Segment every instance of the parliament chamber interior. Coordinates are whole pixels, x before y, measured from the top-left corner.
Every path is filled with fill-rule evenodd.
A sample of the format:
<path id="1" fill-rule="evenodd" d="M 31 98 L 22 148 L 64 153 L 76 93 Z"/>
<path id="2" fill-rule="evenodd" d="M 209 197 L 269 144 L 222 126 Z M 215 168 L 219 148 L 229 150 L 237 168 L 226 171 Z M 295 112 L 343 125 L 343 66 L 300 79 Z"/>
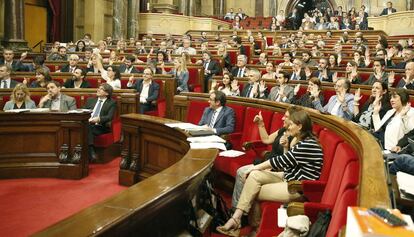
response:
<path id="1" fill-rule="evenodd" d="M 0 0 L 0 52 L 0 236 L 7 236 L 247 236 L 251 237 L 294 236 L 414 236 L 414 82 L 414 1 L 272 0 L 12 0 Z"/>

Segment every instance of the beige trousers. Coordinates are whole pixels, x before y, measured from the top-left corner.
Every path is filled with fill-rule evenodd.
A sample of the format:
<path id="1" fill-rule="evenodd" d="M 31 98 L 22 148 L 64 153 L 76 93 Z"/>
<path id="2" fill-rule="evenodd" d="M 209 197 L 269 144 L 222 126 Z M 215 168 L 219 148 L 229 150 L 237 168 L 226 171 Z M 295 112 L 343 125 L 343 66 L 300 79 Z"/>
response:
<path id="1" fill-rule="evenodd" d="M 260 224 L 261 213 L 259 201 L 268 201 L 287 202 L 291 200 L 300 196 L 299 194 L 289 194 L 287 187 L 287 182 L 283 178 L 283 172 L 273 172 L 269 170 L 264 170 L 262 171 L 254 171 L 250 173 L 246 181 L 241 194 L 237 207 L 246 213 L 249 213 L 250 217 L 249 219 L 251 227 L 256 227 Z"/>

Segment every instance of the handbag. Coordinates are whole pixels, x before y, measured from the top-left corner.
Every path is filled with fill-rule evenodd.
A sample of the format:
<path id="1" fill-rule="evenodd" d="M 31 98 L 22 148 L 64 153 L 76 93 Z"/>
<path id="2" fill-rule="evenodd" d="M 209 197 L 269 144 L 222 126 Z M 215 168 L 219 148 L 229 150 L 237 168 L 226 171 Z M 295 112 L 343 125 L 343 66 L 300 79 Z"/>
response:
<path id="1" fill-rule="evenodd" d="M 307 237 L 325 237 L 328 229 L 331 218 L 331 214 L 329 210 L 326 210 L 328 211 L 318 213 L 317 219 L 311 226 L 308 234 Z"/>

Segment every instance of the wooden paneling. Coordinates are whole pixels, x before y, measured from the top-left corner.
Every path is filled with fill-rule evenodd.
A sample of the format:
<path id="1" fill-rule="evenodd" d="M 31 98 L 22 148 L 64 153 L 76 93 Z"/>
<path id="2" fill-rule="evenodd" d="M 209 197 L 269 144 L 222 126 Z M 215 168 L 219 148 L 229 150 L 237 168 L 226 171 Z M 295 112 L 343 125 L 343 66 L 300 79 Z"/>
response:
<path id="1" fill-rule="evenodd" d="M 25 3 L 25 8 L 25 39 L 28 43 L 28 47 L 32 47 L 40 41 L 43 40 L 44 44 L 47 42 L 47 11 L 46 7 L 42 6 L 37 6 Z M 40 48 L 34 49 L 39 53 Z"/>

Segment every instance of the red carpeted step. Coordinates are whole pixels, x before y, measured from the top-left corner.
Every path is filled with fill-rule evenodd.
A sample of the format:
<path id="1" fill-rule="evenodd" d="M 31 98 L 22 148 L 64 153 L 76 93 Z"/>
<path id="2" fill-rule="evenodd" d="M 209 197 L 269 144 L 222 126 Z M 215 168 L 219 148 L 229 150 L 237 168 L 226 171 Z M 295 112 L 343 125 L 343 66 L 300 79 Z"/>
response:
<path id="1" fill-rule="evenodd" d="M 106 164 L 94 164 L 90 165 L 89 176 L 80 180 L 68 180 L 45 178 L 17 179 L 0 180 L 0 228 L 2 236 L 27 236 L 45 228 L 83 209 L 101 201 L 127 188 L 119 185 L 118 184 L 118 175 L 120 158 Z"/>

